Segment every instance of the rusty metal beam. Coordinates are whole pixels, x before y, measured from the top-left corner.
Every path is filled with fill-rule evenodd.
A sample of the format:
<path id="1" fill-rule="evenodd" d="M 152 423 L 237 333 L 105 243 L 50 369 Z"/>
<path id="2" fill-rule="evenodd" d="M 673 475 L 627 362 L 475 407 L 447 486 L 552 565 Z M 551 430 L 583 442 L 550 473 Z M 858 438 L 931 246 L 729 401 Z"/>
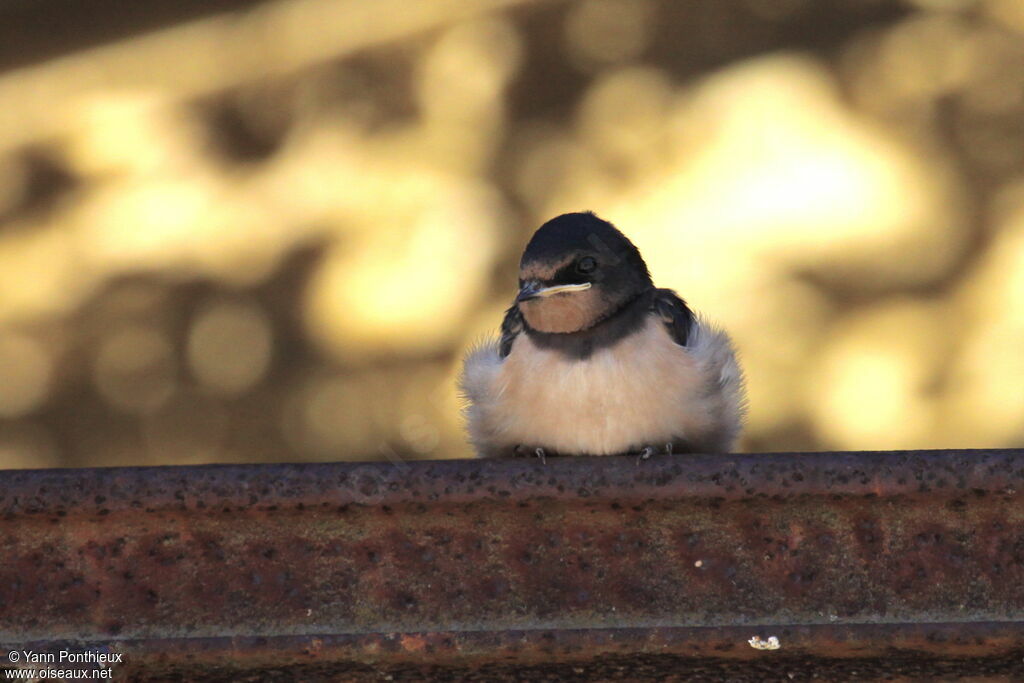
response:
<path id="1" fill-rule="evenodd" d="M 811 675 L 1024 676 L 1024 450 L 667 456 L 637 465 L 630 457 L 528 461 L 455 461 L 20 471 L 0 472 L 0 649 L 75 649 L 123 653 L 115 671 L 127 676 L 220 679 L 288 673 L 306 680 L 335 677 L 365 680 L 443 676 L 457 679 L 722 677 L 738 680 Z M 780 640 L 777 650 L 755 650 L 746 641 L 755 636 Z"/>

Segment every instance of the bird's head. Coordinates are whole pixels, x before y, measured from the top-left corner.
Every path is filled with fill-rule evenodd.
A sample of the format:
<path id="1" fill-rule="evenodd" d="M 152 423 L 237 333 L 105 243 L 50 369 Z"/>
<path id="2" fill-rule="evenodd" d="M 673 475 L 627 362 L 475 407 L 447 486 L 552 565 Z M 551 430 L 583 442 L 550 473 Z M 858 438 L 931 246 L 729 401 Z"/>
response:
<path id="1" fill-rule="evenodd" d="M 516 300 L 527 325 L 536 331 L 548 333 L 571 333 L 586 330 L 608 318 L 652 286 L 651 276 L 637 248 L 611 224 L 588 212 L 564 214 L 549 221 L 538 229 L 528 244 L 521 259 L 519 278 L 520 290 Z"/>

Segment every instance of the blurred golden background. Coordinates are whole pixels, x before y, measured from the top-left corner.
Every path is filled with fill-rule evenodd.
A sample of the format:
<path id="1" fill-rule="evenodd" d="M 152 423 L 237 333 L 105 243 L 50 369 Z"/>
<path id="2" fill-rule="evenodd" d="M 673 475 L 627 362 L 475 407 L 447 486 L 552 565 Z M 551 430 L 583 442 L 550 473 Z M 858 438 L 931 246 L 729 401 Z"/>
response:
<path id="1" fill-rule="evenodd" d="M 1024 4 L 1019 0 L 323 0 L 91 2 L 7 2 L 0 11 L 0 467 L 468 457 L 454 381 L 464 349 L 497 328 L 515 289 L 517 257 L 534 228 L 559 212 L 591 209 L 615 223 L 640 246 L 656 279 L 733 333 L 747 373 L 750 399 L 746 450 L 863 449 L 1024 446 Z"/>

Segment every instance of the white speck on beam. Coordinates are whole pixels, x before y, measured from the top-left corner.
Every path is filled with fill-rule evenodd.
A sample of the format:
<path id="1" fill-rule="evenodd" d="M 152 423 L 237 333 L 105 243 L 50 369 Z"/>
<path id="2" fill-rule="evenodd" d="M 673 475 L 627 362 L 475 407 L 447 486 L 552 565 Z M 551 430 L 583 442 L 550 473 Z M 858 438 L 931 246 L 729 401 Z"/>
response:
<path id="1" fill-rule="evenodd" d="M 763 650 L 775 650 L 780 649 L 781 645 L 779 639 L 775 636 L 771 636 L 766 640 L 761 639 L 760 636 L 754 636 L 748 640 L 749 645 L 754 649 Z"/>

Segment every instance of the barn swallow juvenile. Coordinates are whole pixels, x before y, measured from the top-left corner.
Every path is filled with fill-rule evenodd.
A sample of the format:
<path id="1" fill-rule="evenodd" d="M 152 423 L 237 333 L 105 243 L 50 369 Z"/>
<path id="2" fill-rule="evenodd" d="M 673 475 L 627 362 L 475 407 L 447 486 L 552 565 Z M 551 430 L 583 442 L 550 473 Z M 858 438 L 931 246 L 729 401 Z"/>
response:
<path id="1" fill-rule="evenodd" d="M 740 433 L 745 400 L 742 375 L 728 336 L 693 313 L 672 290 L 656 288 L 636 246 L 611 224 L 588 212 L 563 214 L 540 226 L 528 244 L 520 261 L 519 292 L 501 324 L 501 338 L 471 351 L 466 357 L 460 386 L 469 403 L 466 412 L 470 438 L 480 457 L 638 454 L 644 459 L 657 452 L 717 453 L 732 450 Z"/>

